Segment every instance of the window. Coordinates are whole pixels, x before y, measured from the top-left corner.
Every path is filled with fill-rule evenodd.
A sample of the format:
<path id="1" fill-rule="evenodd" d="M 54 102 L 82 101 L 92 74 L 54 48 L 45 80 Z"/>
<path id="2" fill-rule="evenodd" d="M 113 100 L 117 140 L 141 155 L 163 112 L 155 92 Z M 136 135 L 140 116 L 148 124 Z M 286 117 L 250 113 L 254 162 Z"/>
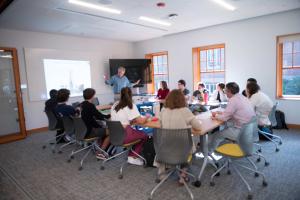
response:
<path id="1" fill-rule="evenodd" d="M 294 35 L 281 36 L 277 37 L 277 98 L 285 98 L 300 99 L 300 34 L 292 34 Z"/>
<path id="2" fill-rule="evenodd" d="M 216 84 L 221 82 L 225 83 L 225 45 L 223 44 L 217 44 L 219 45 L 214 45 L 202 47 L 193 48 L 193 54 L 194 76 L 194 87 L 196 90 L 198 82 L 202 82 L 205 83 L 206 87 L 209 91 L 211 94 L 216 88 Z"/>
<path id="3" fill-rule="evenodd" d="M 168 56 L 167 52 L 161 52 L 159 53 L 147 54 L 146 57 L 147 58 L 152 60 L 152 64 L 153 80 L 152 84 L 148 84 L 148 93 L 157 93 L 157 92 L 160 87 L 160 82 L 162 81 L 166 81 L 168 85 Z"/>
<path id="4" fill-rule="evenodd" d="M 83 89 L 91 87 L 90 61 L 70 60 L 63 60 L 47 59 L 43 59 L 45 75 L 47 92 L 48 97 L 49 99 L 49 91 L 52 89 L 58 89 L 65 88 L 69 89 L 72 97 L 77 96 L 82 96 Z"/>

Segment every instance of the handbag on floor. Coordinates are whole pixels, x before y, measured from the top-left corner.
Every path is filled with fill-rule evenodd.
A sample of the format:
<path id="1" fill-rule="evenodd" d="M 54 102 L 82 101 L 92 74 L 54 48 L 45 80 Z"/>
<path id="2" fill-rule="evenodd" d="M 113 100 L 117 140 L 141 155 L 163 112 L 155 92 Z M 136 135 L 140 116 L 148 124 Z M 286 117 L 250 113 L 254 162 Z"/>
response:
<path id="1" fill-rule="evenodd" d="M 153 138 L 152 136 L 149 136 L 143 147 L 142 155 L 146 160 L 147 162 L 147 166 L 150 167 L 154 167 L 153 165 L 154 159 L 156 154 L 154 149 Z"/>

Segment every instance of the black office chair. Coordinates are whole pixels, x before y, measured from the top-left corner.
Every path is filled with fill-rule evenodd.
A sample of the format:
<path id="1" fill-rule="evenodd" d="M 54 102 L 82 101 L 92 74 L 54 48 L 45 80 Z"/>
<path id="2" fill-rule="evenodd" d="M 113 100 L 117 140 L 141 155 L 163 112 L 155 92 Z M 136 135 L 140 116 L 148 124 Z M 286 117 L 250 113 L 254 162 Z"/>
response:
<path id="1" fill-rule="evenodd" d="M 48 127 L 49 131 L 56 131 L 61 129 L 62 128 L 58 127 L 58 120 L 54 113 L 51 111 L 45 111 L 46 117 L 47 115 L 48 123 Z M 56 135 L 55 137 L 48 140 L 46 142 L 42 147 L 44 150 L 48 144 L 52 146 L 52 153 L 55 153 L 56 145 L 57 141 L 61 140 L 64 137 L 65 133 L 61 133 L 63 134 Z"/>
<path id="2" fill-rule="evenodd" d="M 166 164 L 171 167 L 166 173 L 168 174 L 161 180 L 155 180 L 160 183 L 156 185 L 151 192 L 149 199 L 153 199 L 153 195 L 156 190 L 170 177 L 170 175 L 176 172 L 179 178 L 181 171 L 180 165 L 188 165 L 192 157 L 192 149 L 193 143 L 191 133 L 191 129 L 155 129 L 154 131 L 153 138 L 154 146 L 156 154 L 156 161 L 160 163 Z M 183 180 L 184 185 L 190 196 L 192 200 L 194 197 L 186 182 Z M 190 174 L 191 173 L 184 172 L 185 173 L 195 179 L 194 175 Z M 160 176 L 160 174 L 157 175 Z"/>
<path id="3" fill-rule="evenodd" d="M 63 116 L 62 118 L 61 116 L 61 120 L 62 120 L 65 133 L 65 135 L 66 135 L 70 136 L 71 140 L 67 143 L 60 146 L 59 149 L 58 153 L 60 154 L 62 153 L 62 149 L 72 144 L 76 143 L 75 137 L 74 139 L 73 137 L 72 139 L 72 135 L 74 135 L 75 128 L 74 127 L 73 119 L 71 117 L 67 116 Z"/>
<path id="4" fill-rule="evenodd" d="M 74 155 L 81 152 L 85 150 L 88 150 L 82 158 L 80 162 L 80 166 L 78 169 L 78 170 L 82 170 L 83 168 L 83 163 L 86 158 L 90 153 L 93 150 L 98 150 L 105 154 L 108 158 L 108 155 L 104 150 L 99 147 L 97 142 L 98 138 L 98 137 L 89 138 L 85 138 L 87 132 L 87 128 L 84 122 L 81 117 L 73 117 L 73 121 L 75 133 L 75 137 L 76 143 L 81 144 L 85 144 L 86 146 L 80 149 L 72 151 L 67 162 L 71 162 L 71 161 L 74 157 Z"/>
<path id="5" fill-rule="evenodd" d="M 130 143 L 124 144 L 123 143 L 123 142 L 125 138 L 125 131 L 120 121 L 107 121 L 106 123 L 109 131 L 110 141 L 113 146 L 117 147 L 121 147 L 125 149 L 121 152 L 114 155 L 103 161 L 100 167 L 101 171 L 105 169 L 104 165 L 109 161 L 122 155 L 127 154 L 130 152 L 132 152 L 133 153 L 144 161 L 144 166 L 146 166 L 146 161 L 142 156 L 135 152 L 132 148 L 133 146 L 141 141 L 140 139 L 134 141 Z M 123 177 L 123 169 L 126 164 L 127 164 L 127 160 L 125 160 L 122 164 L 120 168 L 120 173 L 118 177 L 120 179 L 124 178 Z"/>

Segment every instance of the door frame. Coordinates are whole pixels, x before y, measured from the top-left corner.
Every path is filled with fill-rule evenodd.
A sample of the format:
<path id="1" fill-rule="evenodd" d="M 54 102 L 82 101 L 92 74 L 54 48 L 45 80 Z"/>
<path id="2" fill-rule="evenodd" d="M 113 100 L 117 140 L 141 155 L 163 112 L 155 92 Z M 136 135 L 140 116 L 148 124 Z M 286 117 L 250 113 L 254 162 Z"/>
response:
<path id="1" fill-rule="evenodd" d="M 24 113 L 22 97 L 21 86 L 19 68 L 17 52 L 17 49 L 15 48 L 0 47 L 1 50 L 8 51 L 12 53 L 13 59 L 12 57 L 13 70 L 15 86 L 16 96 L 17 104 L 18 108 L 18 112 L 19 124 L 20 132 L 18 133 L 12 133 L 7 135 L 1 136 L 0 137 L 0 144 L 14 141 L 18 140 L 23 139 L 27 136 Z"/>

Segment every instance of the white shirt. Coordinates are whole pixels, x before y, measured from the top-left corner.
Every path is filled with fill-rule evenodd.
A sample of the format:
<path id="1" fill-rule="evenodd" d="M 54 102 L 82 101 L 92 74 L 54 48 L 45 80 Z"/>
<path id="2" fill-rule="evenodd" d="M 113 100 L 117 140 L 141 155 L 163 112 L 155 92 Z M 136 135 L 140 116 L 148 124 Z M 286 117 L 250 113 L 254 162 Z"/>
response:
<path id="1" fill-rule="evenodd" d="M 220 96 L 221 102 L 226 102 L 227 101 L 227 97 L 224 92 L 220 91 Z M 218 90 L 215 90 L 211 96 L 211 100 L 217 100 L 218 92 Z"/>
<path id="2" fill-rule="evenodd" d="M 136 105 L 134 104 L 133 103 L 133 107 L 131 110 L 128 106 L 121 109 L 120 109 L 117 113 L 115 109 L 116 105 L 120 102 L 117 102 L 112 106 L 111 111 L 111 120 L 114 121 L 120 121 L 122 125 L 126 126 L 131 124 L 129 122 L 136 118 L 140 116 L 140 114 Z"/>
<path id="3" fill-rule="evenodd" d="M 258 92 L 252 95 L 249 100 L 255 111 L 258 119 L 258 124 L 261 125 L 271 125 L 271 123 L 268 116 L 271 111 L 273 106 L 273 102 L 271 100 L 267 95 L 260 91 L 258 91 Z"/>

